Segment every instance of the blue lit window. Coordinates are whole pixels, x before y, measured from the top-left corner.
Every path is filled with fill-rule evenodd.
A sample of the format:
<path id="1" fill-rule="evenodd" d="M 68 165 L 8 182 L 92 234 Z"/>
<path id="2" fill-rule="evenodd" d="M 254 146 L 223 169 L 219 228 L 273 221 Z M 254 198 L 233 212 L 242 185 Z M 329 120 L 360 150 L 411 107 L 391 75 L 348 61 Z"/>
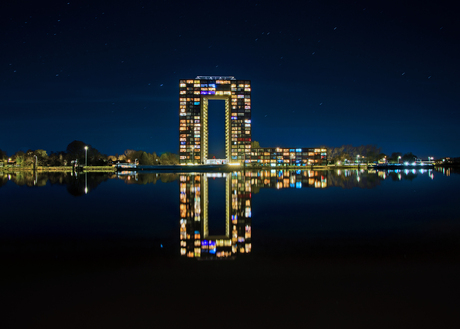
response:
<path id="1" fill-rule="evenodd" d="M 200 105 L 200 102 L 194 102 L 194 105 Z"/>

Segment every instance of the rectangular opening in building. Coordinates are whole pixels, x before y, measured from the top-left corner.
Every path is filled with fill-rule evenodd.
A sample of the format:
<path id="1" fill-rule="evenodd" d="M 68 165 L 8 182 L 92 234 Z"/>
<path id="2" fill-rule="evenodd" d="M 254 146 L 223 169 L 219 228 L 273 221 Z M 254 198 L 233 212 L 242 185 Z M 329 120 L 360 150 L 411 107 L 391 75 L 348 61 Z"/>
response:
<path id="1" fill-rule="evenodd" d="M 209 99 L 208 104 L 208 159 L 213 159 L 214 156 L 217 159 L 226 159 L 225 144 L 225 100 L 217 100 Z"/>
<path id="2" fill-rule="evenodd" d="M 208 180 L 208 234 L 212 236 L 215 235 L 225 235 L 226 233 L 226 178 L 215 178 L 209 177 Z"/>

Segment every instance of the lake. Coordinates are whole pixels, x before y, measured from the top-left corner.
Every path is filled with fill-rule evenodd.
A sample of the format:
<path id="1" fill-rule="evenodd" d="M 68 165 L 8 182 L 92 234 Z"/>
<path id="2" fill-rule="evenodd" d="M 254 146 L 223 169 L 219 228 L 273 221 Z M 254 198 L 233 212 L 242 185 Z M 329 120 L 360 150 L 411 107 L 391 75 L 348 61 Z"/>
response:
<path id="1" fill-rule="evenodd" d="M 439 168 L 435 170 L 369 171 L 347 170 L 324 171 L 302 170 L 271 170 L 199 173 L 129 172 L 110 173 L 43 173 L 23 172 L 0 174 L 1 226 L 0 235 L 3 278 L 1 288 L 7 327 L 106 328 L 198 327 L 333 327 L 413 328 L 454 327 L 458 326 L 460 226 L 459 203 L 460 170 L 453 168 Z"/>

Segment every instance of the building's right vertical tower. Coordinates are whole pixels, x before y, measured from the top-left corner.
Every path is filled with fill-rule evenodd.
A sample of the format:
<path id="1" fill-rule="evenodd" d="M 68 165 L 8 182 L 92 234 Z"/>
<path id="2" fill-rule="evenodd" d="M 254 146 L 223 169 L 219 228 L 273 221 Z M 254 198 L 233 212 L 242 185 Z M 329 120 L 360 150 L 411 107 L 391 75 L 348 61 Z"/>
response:
<path id="1" fill-rule="evenodd" d="M 246 160 L 249 160 L 249 156 L 251 151 L 251 84 L 249 80 L 238 80 L 232 81 L 231 88 L 232 93 L 231 104 L 231 135 L 230 142 L 231 140 L 230 151 L 231 161 L 239 162 L 241 163 Z"/>

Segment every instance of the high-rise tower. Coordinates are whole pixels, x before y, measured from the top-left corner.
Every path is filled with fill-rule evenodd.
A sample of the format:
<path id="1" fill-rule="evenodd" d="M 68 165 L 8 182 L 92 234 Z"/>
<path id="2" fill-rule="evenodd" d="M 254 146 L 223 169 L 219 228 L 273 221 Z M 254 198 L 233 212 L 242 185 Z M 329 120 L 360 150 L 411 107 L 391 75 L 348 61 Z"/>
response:
<path id="1" fill-rule="evenodd" d="M 225 152 L 227 162 L 236 162 L 243 163 L 249 157 L 251 150 L 251 85 L 249 80 L 237 80 L 233 77 L 199 76 L 192 80 L 180 80 L 179 133 L 179 148 L 180 164 L 194 163 L 199 164 L 206 164 L 208 160 L 208 102 L 214 100 L 225 100 Z"/>

